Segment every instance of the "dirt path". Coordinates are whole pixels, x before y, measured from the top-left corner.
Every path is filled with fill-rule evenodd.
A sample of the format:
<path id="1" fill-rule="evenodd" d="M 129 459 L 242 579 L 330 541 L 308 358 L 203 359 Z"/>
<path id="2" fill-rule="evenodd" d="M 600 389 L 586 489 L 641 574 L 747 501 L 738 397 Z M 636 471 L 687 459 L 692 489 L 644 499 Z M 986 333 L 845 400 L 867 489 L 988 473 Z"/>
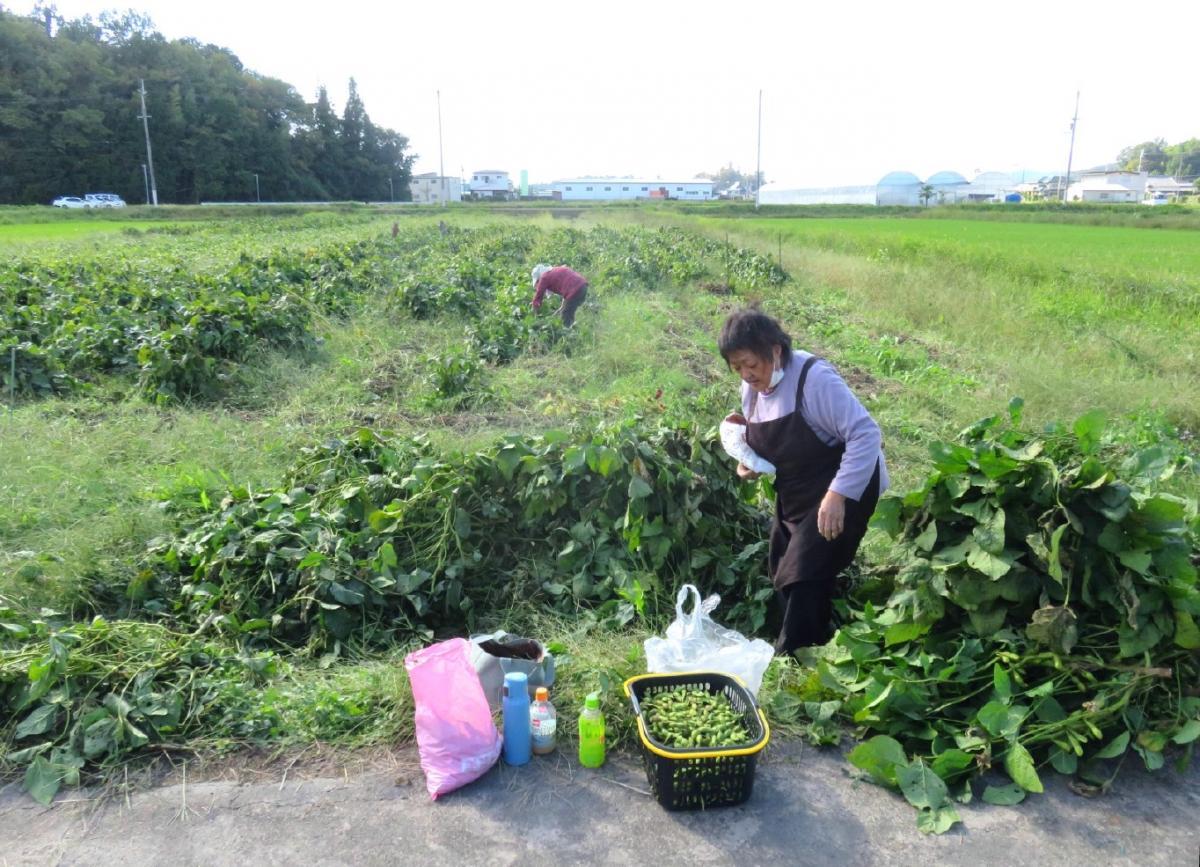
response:
<path id="1" fill-rule="evenodd" d="M 838 752 L 776 743 L 757 771 L 754 795 L 744 806 L 693 813 L 667 813 L 648 795 L 645 775 L 636 759 L 620 756 L 596 773 L 561 755 L 523 768 L 496 767 L 479 783 L 435 802 L 429 800 L 412 750 L 401 750 L 388 770 L 302 779 L 295 768 L 249 782 L 212 781 L 164 786 L 103 802 L 83 792 L 67 792 L 50 809 L 42 808 L 11 785 L 0 792 L 0 865 L 110 865 L 119 864 L 224 865 L 509 865 L 516 864 L 759 865 L 1053 865 L 1196 865 L 1200 856 L 1200 766 L 1183 775 L 1167 770 L 1154 775 L 1127 769 L 1113 794 L 1093 801 L 1072 794 L 1061 779 L 1050 780 L 1046 792 L 1013 809 L 972 804 L 960 809 L 966 824 L 939 838 L 917 832 L 913 812 L 899 797 L 850 777 Z"/>

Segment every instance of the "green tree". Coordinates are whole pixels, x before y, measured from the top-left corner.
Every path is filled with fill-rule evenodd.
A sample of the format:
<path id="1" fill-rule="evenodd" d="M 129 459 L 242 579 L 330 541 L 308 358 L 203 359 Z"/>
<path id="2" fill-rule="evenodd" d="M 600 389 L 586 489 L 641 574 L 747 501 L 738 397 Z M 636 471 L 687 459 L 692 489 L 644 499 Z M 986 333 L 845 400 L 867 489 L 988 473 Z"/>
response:
<path id="1" fill-rule="evenodd" d="M 1169 146 L 1165 150 L 1166 171 L 1181 179 L 1185 178 L 1192 179 L 1200 178 L 1200 138 L 1192 138 L 1178 144 Z"/>
<path id="2" fill-rule="evenodd" d="M 708 179 L 713 181 L 714 192 L 719 192 L 729 189 L 734 183 L 739 184 L 738 188 L 745 193 L 753 193 L 756 188 L 754 173 L 744 173 L 734 168 L 732 163 L 721 168 L 715 173 L 700 173 L 696 177 Z"/>
<path id="3" fill-rule="evenodd" d="M 1166 157 L 1165 153 L 1166 143 L 1164 139 L 1156 139 L 1124 148 L 1117 156 L 1117 162 L 1122 169 L 1130 171 L 1141 169 L 1155 175 L 1164 173 L 1166 166 Z"/>
<path id="4" fill-rule="evenodd" d="M 280 201 L 343 198 L 383 198 L 393 177 L 398 197 L 406 197 L 412 159 L 405 136 L 372 124 L 353 82 L 344 118 L 338 118 L 323 88 L 314 104 L 309 104 L 287 83 L 247 70 L 232 51 L 192 39 L 166 40 L 147 17 L 132 11 L 66 20 L 51 6 L 39 6 L 26 18 L 0 10 L 0 203 L 44 203 L 58 195 L 111 190 L 132 202 L 143 202 L 145 146 L 140 115 L 139 79 L 145 82 L 160 202 L 190 202 L 252 199 L 258 174 L 263 198 Z"/>

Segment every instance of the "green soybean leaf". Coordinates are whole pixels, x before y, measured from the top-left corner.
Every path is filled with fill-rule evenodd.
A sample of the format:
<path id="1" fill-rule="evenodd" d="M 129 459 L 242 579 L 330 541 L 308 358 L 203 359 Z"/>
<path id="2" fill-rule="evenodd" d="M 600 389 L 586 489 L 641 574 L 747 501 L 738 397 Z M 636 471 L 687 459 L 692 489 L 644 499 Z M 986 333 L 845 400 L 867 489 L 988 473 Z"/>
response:
<path id="1" fill-rule="evenodd" d="M 1003 627 L 1007 612 L 1005 607 L 997 607 L 977 610 L 973 610 L 968 612 L 972 627 L 979 635 L 984 637 L 991 636 Z"/>
<path id="2" fill-rule="evenodd" d="M 590 469 L 605 478 L 621 465 L 622 460 L 619 454 L 611 448 L 600 446 L 587 449 L 587 462 Z"/>
<path id="3" fill-rule="evenodd" d="M 639 476 L 635 475 L 631 478 L 628 490 L 628 495 L 630 499 L 638 499 L 650 496 L 654 492 L 649 484 Z"/>
<path id="4" fill-rule="evenodd" d="M 897 769 L 907 765 L 907 757 L 903 748 L 898 741 L 885 735 L 876 735 L 856 747 L 847 755 L 847 759 L 856 767 L 867 772 L 877 783 L 893 786 L 897 785 Z"/>
<path id="5" fill-rule="evenodd" d="M 1106 759 L 1118 757 L 1124 753 L 1129 745 L 1130 737 L 1129 731 L 1125 731 L 1116 737 L 1095 754 L 1096 758 Z"/>
<path id="6" fill-rule="evenodd" d="M 976 526 L 972 531 L 973 536 L 983 550 L 994 555 L 1000 555 L 1004 551 L 1005 543 L 1005 511 L 998 507 L 987 521 Z"/>
<path id="7" fill-rule="evenodd" d="M 934 809 L 919 811 L 917 819 L 917 827 L 922 833 L 937 834 L 945 833 L 955 824 L 961 821 L 960 817 L 953 805 L 949 803 L 945 803 Z"/>
<path id="8" fill-rule="evenodd" d="M 993 668 L 993 683 L 995 692 L 997 697 L 1002 703 L 1007 704 L 1010 702 L 1012 696 L 1011 679 L 1006 670 L 997 662 Z"/>
<path id="9" fill-rule="evenodd" d="M 1081 453 L 1085 455 L 1093 454 L 1098 447 L 1106 422 L 1106 414 L 1100 410 L 1094 410 L 1078 418 L 1073 427 L 1073 431 L 1078 439 Z"/>
<path id="10" fill-rule="evenodd" d="M 899 535 L 901 527 L 901 520 L 903 505 L 902 499 L 894 496 L 885 496 L 879 500 L 877 507 L 870 521 L 870 525 L 879 529 L 886 533 L 893 539 Z"/>
<path id="11" fill-rule="evenodd" d="M 1060 773 L 1066 775 L 1071 775 L 1076 772 L 1078 765 L 1078 760 L 1076 755 L 1072 752 L 1067 752 L 1056 746 L 1051 749 L 1050 756 L 1050 762 L 1053 768 Z"/>
<path id="12" fill-rule="evenodd" d="M 992 735 L 998 737 L 1004 736 L 1008 733 L 1011 726 L 1011 711 L 1008 705 L 1002 702 L 993 700 L 984 705 L 977 713 L 977 718 L 980 724 Z"/>
<path id="13" fill-rule="evenodd" d="M 1059 722 L 1066 719 L 1067 714 L 1059 702 L 1051 695 L 1047 695 L 1034 706 L 1034 713 L 1038 720 L 1044 722 Z M 1053 681 L 1046 681 L 1048 685 L 1053 686 Z M 1026 694 L 1033 695 L 1032 690 Z"/>
<path id="14" fill-rule="evenodd" d="M 516 469 L 520 464 L 523 454 L 515 445 L 510 444 L 503 447 L 498 451 L 495 457 L 496 464 L 500 469 L 506 480 L 511 480 Z"/>
<path id="15" fill-rule="evenodd" d="M 335 582 L 329 585 L 329 591 L 331 596 L 338 602 L 344 605 L 361 605 L 364 600 L 364 594 L 353 587 Z"/>
<path id="16" fill-rule="evenodd" d="M 52 727 L 56 717 L 58 708 L 52 704 L 42 704 L 31 713 L 15 728 L 15 735 L 18 739 L 47 732 Z"/>
<path id="17" fill-rule="evenodd" d="M 974 543 L 968 550 L 967 562 L 970 567 L 979 571 L 994 579 L 999 579 L 1009 572 L 1013 562 L 1010 557 L 1003 554 L 1003 548 L 1000 553 L 993 553 Z"/>
<path id="18" fill-rule="evenodd" d="M 1200 737 L 1200 720 L 1193 719 L 1184 724 L 1175 734 L 1171 739 L 1176 744 L 1183 745 L 1191 743 Z"/>
<path id="19" fill-rule="evenodd" d="M 929 448 L 936 469 L 946 475 L 953 475 L 968 470 L 974 455 L 972 450 L 964 446 L 939 442 L 935 442 Z"/>
<path id="20" fill-rule="evenodd" d="M 1134 749 L 1143 759 L 1147 770 L 1154 771 L 1160 769 L 1163 765 L 1165 760 L 1163 754 L 1159 751 L 1149 749 L 1138 744 L 1134 744 Z"/>
<path id="21" fill-rule="evenodd" d="M 1064 576 L 1060 554 L 1062 538 L 1069 525 L 1063 523 L 1052 532 L 1047 563 L 1049 573 L 1059 584 L 1063 584 Z"/>
<path id="22" fill-rule="evenodd" d="M 975 756 L 961 749 L 952 748 L 934 757 L 931 762 L 930 766 L 935 773 L 945 781 L 971 767 L 975 764 Z"/>
<path id="23" fill-rule="evenodd" d="M 917 809 L 935 809 L 948 801 L 948 790 L 945 783 L 923 760 L 918 758 L 910 764 L 897 768 L 897 781 L 906 799 Z"/>
<path id="24" fill-rule="evenodd" d="M 932 551 L 936 542 L 938 533 L 936 521 L 930 521 L 925 530 L 914 539 L 914 543 L 918 548 L 927 552 Z"/>
<path id="25" fill-rule="evenodd" d="M 982 800 L 990 804 L 1004 806 L 1010 806 L 1022 802 L 1026 796 L 1026 791 L 1015 783 L 1002 786 L 987 786 L 982 795 Z"/>
<path id="26" fill-rule="evenodd" d="M 1119 552 L 1118 559 L 1121 564 L 1143 576 L 1149 574 L 1152 563 L 1152 556 L 1147 550 L 1127 550 Z"/>
<path id="27" fill-rule="evenodd" d="M 51 764 L 46 758 L 39 756 L 28 767 L 24 780 L 24 787 L 35 800 L 45 806 L 49 806 L 61 785 L 62 779 L 62 772 Z"/>
<path id="28" fill-rule="evenodd" d="M 1032 757 L 1026 748 L 1018 742 L 1013 742 L 1005 755 L 1004 764 L 1006 770 L 1017 785 L 1029 792 L 1039 793 L 1043 792 L 1043 786 L 1037 773 Z"/>
<path id="29" fill-rule="evenodd" d="M 472 522 L 469 513 L 460 508 L 456 508 L 453 521 L 453 529 L 456 535 L 461 539 L 466 539 L 470 536 L 472 528 Z"/>
<path id="30" fill-rule="evenodd" d="M 564 451 L 563 458 L 564 475 L 581 471 L 587 464 L 587 450 L 578 446 L 571 446 Z"/>
<path id="31" fill-rule="evenodd" d="M 311 551 L 295 566 L 298 570 L 320 565 L 326 560 L 326 555 L 318 551 Z"/>
<path id="32" fill-rule="evenodd" d="M 1138 628 L 1132 628 L 1124 623 L 1118 630 L 1118 636 L 1119 656 L 1123 658 L 1138 656 L 1154 647 L 1163 635 L 1153 621 L 1144 623 Z"/>
<path id="33" fill-rule="evenodd" d="M 923 635 L 929 631 L 929 625 L 909 622 L 900 622 L 888 627 L 883 638 L 886 646 L 891 646 L 913 640 Z"/>
<path id="34" fill-rule="evenodd" d="M 1179 647 L 1190 650 L 1200 649 L 1200 628 L 1189 613 L 1177 608 L 1174 612 L 1175 627 L 1174 642 Z"/>

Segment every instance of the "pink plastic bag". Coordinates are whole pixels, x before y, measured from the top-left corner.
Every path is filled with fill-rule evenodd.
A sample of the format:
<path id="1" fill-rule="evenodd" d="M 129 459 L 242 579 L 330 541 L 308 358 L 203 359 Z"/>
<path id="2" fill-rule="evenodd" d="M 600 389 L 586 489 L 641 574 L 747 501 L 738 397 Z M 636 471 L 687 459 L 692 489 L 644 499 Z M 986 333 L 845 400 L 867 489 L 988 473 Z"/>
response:
<path id="1" fill-rule="evenodd" d="M 464 638 L 455 638 L 408 654 L 405 659 L 415 704 L 415 725 L 421 765 L 426 777 L 427 789 L 434 800 L 479 778 L 496 762 L 501 751 L 502 743 L 477 674 L 469 656 L 469 644 Z"/>

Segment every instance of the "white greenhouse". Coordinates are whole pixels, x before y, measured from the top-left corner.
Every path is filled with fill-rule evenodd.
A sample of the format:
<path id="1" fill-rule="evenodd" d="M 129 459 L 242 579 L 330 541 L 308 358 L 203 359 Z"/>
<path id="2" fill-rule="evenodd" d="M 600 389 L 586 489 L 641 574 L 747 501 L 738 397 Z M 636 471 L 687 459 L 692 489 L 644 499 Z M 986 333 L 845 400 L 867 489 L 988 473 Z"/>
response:
<path id="1" fill-rule="evenodd" d="M 806 188 L 773 182 L 764 184 L 759 191 L 760 205 L 788 205 L 841 204 L 872 205 L 876 204 L 876 188 L 872 185 L 826 187 L 820 188 Z"/>
<path id="2" fill-rule="evenodd" d="M 926 183 L 933 188 L 933 194 L 929 202 L 937 204 L 950 204 L 965 200 L 971 183 L 963 175 L 954 171 L 939 171 L 927 179 Z"/>
<path id="3" fill-rule="evenodd" d="M 882 177 L 876 186 L 876 204 L 882 206 L 917 206 L 922 204 L 920 197 L 922 184 L 920 178 L 911 172 L 903 171 L 893 171 Z"/>
<path id="4" fill-rule="evenodd" d="M 977 202 L 1003 202 L 1009 194 L 1016 193 L 1018 184 L 1009 173 L 997 172 L 983 172 L 977 175 L 966 189 L 966 201 Z"/>

